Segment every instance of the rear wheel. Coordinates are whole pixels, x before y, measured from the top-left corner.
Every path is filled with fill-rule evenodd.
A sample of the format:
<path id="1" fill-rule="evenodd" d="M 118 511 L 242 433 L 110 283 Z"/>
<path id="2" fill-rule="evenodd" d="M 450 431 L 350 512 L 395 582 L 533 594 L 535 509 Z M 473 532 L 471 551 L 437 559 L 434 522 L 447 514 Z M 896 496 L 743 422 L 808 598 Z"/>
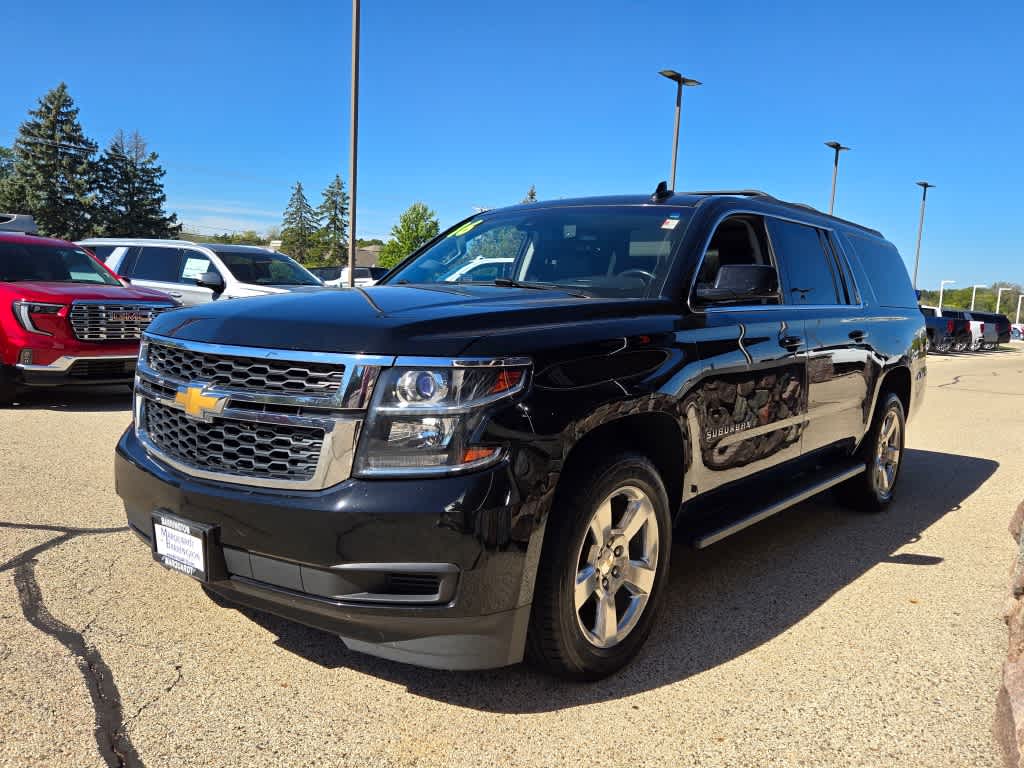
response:
<path id="1" fill-rule="evenodd" d="M 898 396 L 890 392 L 880 397 L 871 428 L 861 444 L 858 455 L 865 463 L 865 471 L 840 486 L 837 491 L 841 501 L 861 510 L 875 512 L 883 510 L 892 501 L 902 464 L 905 439 L 905 415 L 902 403 Z"/>
<path id="2" fill-rule="evenodd" d="M 531 659 L 560 676 L 580 680 L 597 680 L 615 672 L 635 657 L 652 629 L 667 576 L 672 537 L 667 493 L 657 471 L 645 457 L 625 454 L 582 476 L 564 478 L 573 490 L 559 495 L 550 516 L 535 591 L 527 646 Z"/>

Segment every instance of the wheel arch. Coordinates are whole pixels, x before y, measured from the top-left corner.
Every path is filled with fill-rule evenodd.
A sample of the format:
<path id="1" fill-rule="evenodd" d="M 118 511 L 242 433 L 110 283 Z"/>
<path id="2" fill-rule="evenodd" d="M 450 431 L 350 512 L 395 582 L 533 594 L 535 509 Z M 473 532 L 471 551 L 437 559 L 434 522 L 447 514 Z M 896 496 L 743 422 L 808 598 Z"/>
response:
<path id="1" fill-rule="evenodd" d="M 604 423 L 588 431 L 572 445 L 563 463 L 558 485 L 565 479 L 577 476 L 605 456 L 616 453 L 635 452 L 648 458 L 656 468 L 665 486 L 669 501 L 669 510 L 674 520 L 682 502 L 688 451 L 684 429 L 672 414 L 662 411 L 649 411 L 643 413 L 629 414 Z"/>

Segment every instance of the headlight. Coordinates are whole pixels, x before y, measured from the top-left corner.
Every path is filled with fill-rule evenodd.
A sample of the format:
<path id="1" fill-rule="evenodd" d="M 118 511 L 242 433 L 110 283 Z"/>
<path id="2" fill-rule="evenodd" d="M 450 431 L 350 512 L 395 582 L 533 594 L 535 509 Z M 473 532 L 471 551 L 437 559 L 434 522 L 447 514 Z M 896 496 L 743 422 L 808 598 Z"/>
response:
<path id="1" fill-rule="evenodd" d="M 14 301 L 12 306 L 15 316 L 24 329 L 33 333 L 53 336 L 51 332 L 40 329 L 33 322 L 34 317 L 57 315 L 64 306 L 60 304 L 52 304 L 24 301 Z"/>
<path id="2" fill-rule="evenodd" d="M 526 387 L 531 361 L 521 358 L 505 360 L 455 361 L 437 366 L 401 366 L 385 370 L 376 384 L 374 397 L 360 441 L 354 469 L 361 476 L 443 474 L 483 467 L 499 461 L 504 446 L 479 443 L 481 429 L 493 405 L 517 394 Z"/>

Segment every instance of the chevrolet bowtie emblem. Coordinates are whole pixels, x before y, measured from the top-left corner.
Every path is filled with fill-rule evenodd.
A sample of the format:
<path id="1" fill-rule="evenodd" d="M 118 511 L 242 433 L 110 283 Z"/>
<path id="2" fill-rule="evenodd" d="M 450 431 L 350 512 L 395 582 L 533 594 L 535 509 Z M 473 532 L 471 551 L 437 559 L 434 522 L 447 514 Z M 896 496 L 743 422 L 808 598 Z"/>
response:
<path id="1" fill-rule="evenodd" d="M 201 384 L 181 385 L 175 395 L 175 402 L 181 406 L 187 415 L 195 419 L 210 422 L 213 416 L 222 413 L 228 398 L 205 394 L 205 385 Z"/>

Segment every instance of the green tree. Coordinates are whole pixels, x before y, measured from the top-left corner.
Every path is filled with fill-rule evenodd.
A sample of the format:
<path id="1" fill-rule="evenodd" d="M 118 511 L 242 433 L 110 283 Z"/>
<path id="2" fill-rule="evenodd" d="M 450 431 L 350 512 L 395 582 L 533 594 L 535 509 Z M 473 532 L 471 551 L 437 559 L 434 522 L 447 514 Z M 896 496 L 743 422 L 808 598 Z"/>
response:
<path id="1" fill-rule="evenodd" d="M 14 146 L 13 173 L 4 185 L 7 206 L 33 215 L 41 233 L 67 239 L 76 239 L 90 234 L 93 203 L 94 159 L 98 146 L 86 137 L 78 120 L 79 111 L 68 92 L 67 85 L 63 82 L 39 99 L 37 108 L 29 112 L 29 119 L 21 124 Z"/>
<path id="2" fill-rule="evenodd" d="M 440 228 L 436 213 L 422 202 L 415 202 L 400 217 L 398 222 L 391 230 L 392 239 L 385 243 L 377 263 L 382 267 L 391 268 L 439 233 Z"/>
<path id="3" fill-rule="evenodd" d="M 323 260 L 329 265 L 340 265 L 348 245 L 349 199 L 340 176 L 336 175 L 333 181 L 322 193 L 322 202 L 316 211 L 321 223 L 317 238 Z"/>
<path id="4" fill-rule="evenodd" d="M 13 150 L 7 147 L 0 146 L 0 211 L 7 212 L 14 207 L 9 204 L 9 198 L 12 197 L 10 185 L 14 170 L 14 155 Z"/>
<path id="5" fill-rule="evenodd" d="M 282 231 L 282 250 L 300 262 L 310 261 L 316 258 L 315 236 L 319 226 L 319 220 L 316 213 L 306 198 L 301 182 L 296 182 L 283 216 Z"/>
<path id="6" fill-rule="evenodd" d="M 164 209 L 166 198 L 163 187 L 164 169 L 157 164 L 158 154 L 149 151 L 143 138 L 135 131 L 129 136 L 119 129 L 97 163 L 94 232 L 99 235 L 112 237 L 123 236 L 164 238 L 177 236 L 181 228 L 174 213 L 168 215 Z"/>
<path id="7" fill-rule="evenodd" d="M 361 238 L 356 238 L 356 243 L 357 247 L 362 248 L 375 245 L 380 246 L 384 246 L 384 241 L 378 238 L 367 239 Z"/>
<path id="8" fill-rule="evenodd" d="M 537 202 L 537 195 L 535 185 L 531 184 L 531 185 L 526 195 L 520 202 L 524 204 Z"/>

